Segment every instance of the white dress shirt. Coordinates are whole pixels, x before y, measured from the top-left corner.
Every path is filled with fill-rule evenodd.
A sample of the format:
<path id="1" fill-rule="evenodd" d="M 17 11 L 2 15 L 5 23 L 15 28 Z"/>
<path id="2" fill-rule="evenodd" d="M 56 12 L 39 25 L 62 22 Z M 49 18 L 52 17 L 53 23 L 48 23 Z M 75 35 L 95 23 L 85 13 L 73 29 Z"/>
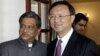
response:
<path id="1" fill-rule="evenodd" d="M 61 55 L 63 54 L 64 50 L 72 34 L 73 31 L 73 28 L 70 29 L 70 31 L 64 36 L 65 37 L 59 38 L 59 36 L 56 37 L 58 38 L 57 44 L 60 39 L 62 40 L 62 43 L 61 43 Z M 58 45 L 56 44 L 56 45 Z"/>

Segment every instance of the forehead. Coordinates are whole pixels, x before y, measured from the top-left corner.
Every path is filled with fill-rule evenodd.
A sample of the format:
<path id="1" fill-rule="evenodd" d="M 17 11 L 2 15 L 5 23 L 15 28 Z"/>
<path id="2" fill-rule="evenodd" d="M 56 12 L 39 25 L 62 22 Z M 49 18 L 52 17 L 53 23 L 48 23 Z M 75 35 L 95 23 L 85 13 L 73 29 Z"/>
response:
<path id="1" fill-rule="evenodd" d="M 54 7 L 50 10 L 50 14 L 55 13 L 63 13 L 64 14 L 65 13 L 70 14 L 69 9 L 67 5 L 58 5 Z"/>
<path id="2" fill-rule="evenodd" d="M 82 20 L 79 21 L 80 24 L 86 24 L 88 22 L 86 21 L 82 19 Z"/>
<path id="3" fill-rule="evenodd" d="M 24 18 L 21 23 L 26 24 L 36 24 L 36 20 L 33 18 Z"/>

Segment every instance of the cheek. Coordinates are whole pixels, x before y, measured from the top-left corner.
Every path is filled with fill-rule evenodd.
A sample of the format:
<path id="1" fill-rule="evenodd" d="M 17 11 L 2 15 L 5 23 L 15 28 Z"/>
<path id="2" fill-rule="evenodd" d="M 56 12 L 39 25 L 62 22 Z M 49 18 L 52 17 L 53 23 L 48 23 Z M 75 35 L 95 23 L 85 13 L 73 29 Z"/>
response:
<path id="1" fill-rule="evenodd" d="M 38 33 L 37 30 L 33 30 L 35 31 L 30 31 L 31 36 L 32 35 L 36 35 Z"/>
<path id="2" fill-rule="evenodd" d="M 19 34 L 21 35 L 23 31 L 20 29 L 19 30 Z"/>
<path id="3" fill-rule="evenodd" d="M 72 22 L 70 18 L 66 18 L 68 19 L 62 21 L 62 23 L 64 23 L 70 25 L 72 24 Z"/>
<path id="4" fill-rule="evenodd" d="M 50 23 L 49 23 L 52 28 L 54 26 L 54 22 L 50 21 Z"/>
<path id="5" fill-rule="evenodd" d="M 35 31 L 30 31 L 30 34 L 33 35 L 35 34 Z"/>
<path id="6" fill-rule="evenodd" d="M 79 30 L 80 27 L 77 25 L 76 24 L 74 28 L 77 30 Z"/>

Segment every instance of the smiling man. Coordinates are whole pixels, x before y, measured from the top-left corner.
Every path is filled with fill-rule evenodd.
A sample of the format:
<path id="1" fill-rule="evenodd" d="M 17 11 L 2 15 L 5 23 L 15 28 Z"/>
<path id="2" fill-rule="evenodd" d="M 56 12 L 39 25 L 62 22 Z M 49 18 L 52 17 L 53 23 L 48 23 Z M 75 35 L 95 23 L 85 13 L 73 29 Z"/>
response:
<path id="1" fill-rule="evenodd" d="M 74 21 L 72 25 L 75 31 L 83 35 L 85 35 L 87 27 L 88 22 L 88 20 L 89 22 L 88 17 L 85 17 L 87 16 L 82 13 L 77 13 L 75 16 L 75 17 Z"/>
<path id="2" fill-rule="evenodd" d="M 71 4 L 70 4 L 66 1 L 58 1 L 54 3 L 53 3 L 50 8 L 49 11 L 49 20 L 51 28 L 57 33 L 57 38 L 52 41 L 52 42 L 48 44 L 47 49 L 47 56 L 97 56 L 96 51 L 96 43 L 90 39 L 85 36 L 79 34 L 75 31 L 74 30 L 72 27 L 72 24 L 74 20 L 75 16 L 75 10 Z"/>

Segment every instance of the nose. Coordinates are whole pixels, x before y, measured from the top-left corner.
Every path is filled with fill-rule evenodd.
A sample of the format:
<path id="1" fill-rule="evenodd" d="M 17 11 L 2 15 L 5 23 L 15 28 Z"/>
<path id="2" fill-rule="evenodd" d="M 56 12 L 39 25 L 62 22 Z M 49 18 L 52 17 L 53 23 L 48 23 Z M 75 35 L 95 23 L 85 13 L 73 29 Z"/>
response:
<path id="1" fill-rule="evenodd" d="M 82 26 L 81 29 L 84 30 L 87 28 L 84 26 Z"/>
<path id="2" fill-rule="evenodd" d="M 23 29 L 24 32 L 28 32 L 28 29 L 26 28 Z"/>
<path id="3" fill-rule="evenodd" d="M 59 22 L 59 20 L 60 22 L 59 17 L 56 16 L 54 20 L 54 22 Z"/>

